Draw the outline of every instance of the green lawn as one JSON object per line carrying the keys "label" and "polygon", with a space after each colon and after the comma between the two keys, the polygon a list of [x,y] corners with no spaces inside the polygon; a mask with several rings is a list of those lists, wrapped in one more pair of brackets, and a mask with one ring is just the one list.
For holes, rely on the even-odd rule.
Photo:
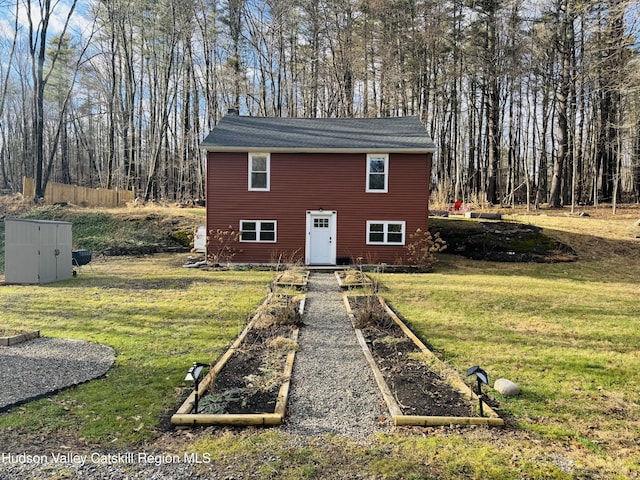
{"label": "green lawn", "polygon": [[639,474],[640,392],[640,264],[627,264],[620,257],[618,269],[610,269],[610,263],[592,261],[564,264],[505,264],[471,261],[448,256],[431,275],[379,275],[382,294],[418,335],[461,373],[474,364],[484,367],[493,379],[506,377],[520,384],[523,392],[517,397],[505,398],[494,392],[509,423],[518,431],[535,433],[542,439],[572,450],[570,458],[585,469],[625,475]]}
{"label": "green lawn", "polygon": [[269,272],[214,272],[182,268],[178,265],[183,257],[155,256],[143,258],[121,258],[95,262],[92,267],[84,267],[78,276],[72,280],[39,286],[0,286],[0,306],[4,328],[39,329],[44,336],[86,339],[108,345],[117,351],[116,363],[106,377],[64,392],[52,398],[30,403],[0,416],[0,428],[24,428],[44,433],[60,430],[77,430],[82,437],[92,442],[126,445],[152,438],[161,418],[176,407],[186,371],[193,361],[210,362],[220,355],[268,292],[268,283],[273,275]]}
{"label": "green lawn", "polygon": [[522,394],[512,399],[495,394],[508,425],[505,429],[467,428],[393,429],[367,445],[331,436],[295,438],[279,429],[229,429],[195,430],[192,437],[171,432],[171,443],[160,434],[162,420],[179,405],[185,371],[193,360],[209,362],[221,353],[269,291],[270,272],[241,271],[217,272],[181,268],[181,255],[99,260],[70,281],[41,286],[0,286],[0,307],[4,328],[36,328],[47,336],[80,338],[110,345],[118,352],[116,364],[107,377],[0,414],[0,436],[38,435],[67,441],[86,442],[102,448],[135,448],[143,444],[160,450],[209,452],[219,474],[256,478],[487,479],[579,478],[583,479],[640,478],[640,264],[635,243],[615,252],[599,239],[583,237],[584,245],[597,245],[574,264],[499,264],[444,256],[432,274],[378,274],[381,294],[434,350],[461,374],[472,365],[484,366],[492,380],[503,376],[521,384]]}

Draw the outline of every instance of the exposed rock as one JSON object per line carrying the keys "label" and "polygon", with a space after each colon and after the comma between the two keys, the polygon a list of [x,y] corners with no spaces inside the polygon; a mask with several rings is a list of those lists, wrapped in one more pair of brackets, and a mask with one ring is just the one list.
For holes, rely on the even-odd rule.
{"label": "exposed rock", "polygon": [[505,396],[513,396],[519,394],[520,390],[519,385],[509,380],[504,378],[499,378],[501,379],[496,380],[493,388],[500,393]]}

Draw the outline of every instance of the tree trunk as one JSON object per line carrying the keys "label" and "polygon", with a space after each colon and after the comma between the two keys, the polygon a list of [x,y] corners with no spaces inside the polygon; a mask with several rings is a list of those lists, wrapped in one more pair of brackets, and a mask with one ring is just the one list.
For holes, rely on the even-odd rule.
{"label": "tree trunk", "polygon": [[569,153],[569,126],[568,115],[571,75],[571,62],[574,36],[573,31],[573,25],[574,17],[568,0],[564,0],[559,12],[560,22],[560,65],[561,69],[558,89],[556,95],[558,118],[558,130],[557,134],[558,146],[558,152],[554,162],[553,172],[550,193],[550,208],[562,208],[562,194],[564,165]]}

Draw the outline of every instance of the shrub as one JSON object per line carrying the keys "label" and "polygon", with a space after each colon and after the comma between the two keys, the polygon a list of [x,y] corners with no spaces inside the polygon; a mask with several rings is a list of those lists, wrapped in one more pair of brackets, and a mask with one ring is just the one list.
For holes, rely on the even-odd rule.
{"label": "shrub", "polygon": [[432,236],[428,231],[424,231],[417,229],[415,233],[409,235],[409,241],[405,248],[407,251],[407,257],[411,265],[419,268],[422,270],[430,270],[437,261],[435,254],[442,252],[447,248],[446,242],[441,238],[439,232]]}
{"label": "shrub", "polygon": [[240,233],[236,232],[230,224],[226,230],[220,229],[210,231],[207,239],[209,256],[208,254],[208,260],[215,265],[232,262],[231,261],[237,252],[235,245],[238,241],[240,237]]}
{"label": "shrub", "polygon": [[172,240],[184,247],[190,247],[193,245],[194,235],[194,231],[185,230],[181,230],[172,233],[171,236]]}

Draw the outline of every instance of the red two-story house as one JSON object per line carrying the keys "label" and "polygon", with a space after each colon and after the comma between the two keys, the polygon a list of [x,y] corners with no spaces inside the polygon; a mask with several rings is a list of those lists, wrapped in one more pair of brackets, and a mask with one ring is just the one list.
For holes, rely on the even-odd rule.
{"label": "red two-story house", "polygon": [[353,263],[403,263],[406,258],[406,246],[410,234],[418,229],[427,230],[430,169],[434,145],[418,117],[348,119],[269,118],[227,114],[200,145],[207,153],[207,231],[227,230],[230,226],[240,235],[231,247],[235,254],[233,262],[272,262],[278,259],[299,260],[308,265],[331,265]]}

